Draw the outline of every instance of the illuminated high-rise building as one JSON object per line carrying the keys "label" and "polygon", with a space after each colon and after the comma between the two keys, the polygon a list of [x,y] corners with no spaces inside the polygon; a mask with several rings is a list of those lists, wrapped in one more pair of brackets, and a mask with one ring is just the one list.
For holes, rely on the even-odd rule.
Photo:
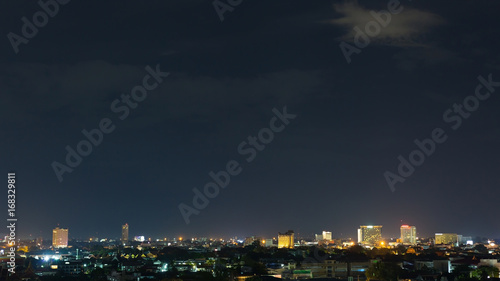
{"label": "illuminated high-rise building", "polygon": [[327,231],[323,231],[322,234],[322,239],[325,240],[331,241],[332,239],[332,233]]}
{"label": "illuminated high-rise building", "polygon": [[68,229],[65,229],[57,227],[54,230],[53,228],[52,244],[54,248],[67,248],[68,246]]}
{"label": "illuminated high-rise building", "polygon": [[294,232],[291,230],[290,230],[285,233],[279,233],[278,236],[278,248],[293,248],[294,246]]}
{"label": "illuminated high-rise building", "polygon": [[127,223],[124,225],[122,225],[122,232],[121,241],[123,244],[127,244],[129,240],[129,227]]}
{"label": "illuminated high-rise building", "polygon": [[401,243],[405,244],[409,244],[413,245],[416,244],[416,226],[402,225],[400,229],[401,233],[401,238],[400,236],[401,242]]}
{"label": "illuminated high-rise building", "polygon": [[435,236],[435,244],[451,244],[458,245],[459,241],[459,235],[458,235],[455,233],[436,233]]}
{"label": "illuminated high-rise building", "polygon": [[382,239],[381,231],[382,227],[383,226],[363,225],[358,229],[358,243],[366,244],[370,244],[371,245],[375,244]]}

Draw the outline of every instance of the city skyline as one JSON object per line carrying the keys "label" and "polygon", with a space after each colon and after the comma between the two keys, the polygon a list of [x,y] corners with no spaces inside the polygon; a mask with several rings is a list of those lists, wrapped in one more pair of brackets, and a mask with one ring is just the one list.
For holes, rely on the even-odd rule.
{"label": "city skyline", "polygon": [[[280,231],[275,232],[269,231],[265,233],[257,234],[256,233],[236,235],[237,234],[209,235],[187,235],[180,233],[174,234],[152,235],[148,235],[138,230],[131,235],[129,233],[129,224],[127,223],[121,226],[120,233],[116,235],[101,236],[97,235],[91,235],[87,237],[83,237],[69,236],[69,239],[83,240],[96,238],[103,239],[112,239],[123,242],[126,241],[133,241],[134,237],[141,236],[152,239],[177,239],[181,237],[185,239],[204,238],[210,238],[217,239],[221,238],[228,239],[236,237],[241,238],[255,237],[272,238],[278,238]],[[451,234],[449,233],[440,233],[435,231],[427,235],[420,235],[416,230],[416,226],[403,225],[399,225],[399,230],[396,235],[384,235],[382,232],[380,237],[381,241],[385,239],[394,239],[395,242],[398,239],[404,240],[402,236],[405,236],[422,239],[434,238],[439,234]],[[337,236],[330,230],[322,230],[320,235],[325,239],[325,234],[332,239],[350,239],[359,242],[360,229],[373,228],[382,228],[382,225],[362,225],[356,229],[356,235]],[[316,239],[318,234],[314,233],[299,233],[294,230],[294,235],[295,239],[299,238]],[[497,237],[490,237],[479,234],[459,233],[455,233],[455,235],[466,237],[497,239]],[[40,236],[32,236],[28,237],[21,237],[21,239],[33,239],[41,237],[46,240],[48,237]],[[401,243],[415,244],[411,242],[403,242]],[[69,228],[64,228],[68,234]],[[407,230],[404,235],[403,230]],[[53,232],[57,229],[60,227],[56,227]]]}

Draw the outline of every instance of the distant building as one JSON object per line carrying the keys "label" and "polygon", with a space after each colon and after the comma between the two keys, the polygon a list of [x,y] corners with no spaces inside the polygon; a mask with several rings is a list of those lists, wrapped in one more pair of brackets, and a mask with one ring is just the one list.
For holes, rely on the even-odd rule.
{"label": "distant building", "polygon": [[275,246],[274,241],[273,239],[265,239],[263,244],[264,244],[265,247],[270,247]]}
{"label": "distant building", "polygon": [[293,248],[294,246],[294,232],[291,230],[290,230],[285,233],[279,233],[278,236],[278,248]]}
{"label": "distant building", "polygon": [[400,236],[401,242],[401,243],[405,244],[409,244],[413,245],[416,244],[416,226],[402,225],[400,229],[401,233],[401,238]]}
{"label": "distant building", "polygon": [[123,244],[127,244],[129,240],[129,227],[127,223],[124,225],[122,225],[122,232],[121,241]]}
{"label": "distant building", "polygon": [[467,245],[472,245],[474,244],[473,240],[471,236],[462,236],[462,238],[461,243]]}
{"label": "distant building", "polygon": [[67,248],[68,246],[68,229],[65,229],[57,227],[54,230],[53,228],[53,233],[52,244],[54,248]]}
{"label": "distant building", "polygon": [[291,279],[311,279],[313,276],[311,270],[293,270],[292,273]]}
{"label": "distant building", "polygon": [[435,244],[452,244],[456,245],[460,242],[459,239],[459,235],[458,235],[454,233],[436,233],[435,236]]}
{"label": "distant building", "polygon": [[315,234],[315,241],[319,241],[323,240],[323,235],[321,234]]}
{"label": "distant building", "polygon": [[134,239],[134,241],[139,242],[144,242],[145,240],[145,236],[135,236]]}
{"label": "distant building", "polygon": [[65,262],[58,265],[57,269],[61,271],[66,275],[81,275],[79,274],[83,273],[83,266],[82,261],[65,261]]}
{"label": "distant building", "polygon": [[414,261],[415,265],[415,269],[418,270],[429,269],[433,269],[437,272],[441,274],[446,273],[450,273],[452,270],[451,261],[449,260],[416,260]]}
{"label": "distant building", "polygon": [[478,267],[483,266],[491,267],[495,267],[500,270],[500,262],[496,259],[480,259],[480,261],[478,265]]}
{"label": "distant building", "polygon": [[371,245],[375,244],[381,240],[382,238],[381,232],[382,226],[364,225],[362,225],[358,230],[358,243],[367,244],[371,244]]}
{"label": "distant building", "polygon": [[315,234],[315,241],[319,241],[326,240],[330,241],[332,240],[332,236],[331,232],[325,231],[323,231],[322,234]]}
{"label": "distant building", "polygon": [[328,241],[332,240],[332,233],[327,231],[323,231],[322,235],[322,239],[324,240],[328,240]]}
{"label": "distant building", "polygon": [[244,245],[244,246],[248,246],[253,244],[256,241],[261,241],[262,239],[258,237],[254,236],[249,237],[245,238]]}
{"label": "distant building", "polygon": [[[356,280],[361,277],[364,281],[365,273],[372,264],[369,260],[365,260],[353,261],[348,262],[337,260],[339,261],[327,259],[323,261],[313,262],[305,262],[301,264],[301,269],[311,271],[312,277],[317,278],[334,278],[344,280]],[[283,273],[282,277],[287,277],[291,278],[294,276],[287,276]],[[299,278],[302,277],[307,277],[305,276],[298,276]],[[335,280],[333,279],[327,279],[330,280]],[[354,279],[350,279],[350,277]]]}

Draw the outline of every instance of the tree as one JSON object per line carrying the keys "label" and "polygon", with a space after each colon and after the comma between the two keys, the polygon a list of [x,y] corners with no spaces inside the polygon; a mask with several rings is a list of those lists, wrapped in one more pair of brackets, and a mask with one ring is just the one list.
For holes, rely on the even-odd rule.
{"label": "tree", "polygon": [[352,245],[354,246],[349,247],[347,251],[350,253],[355,254],[365,254],[366,251],[365,248],[359,245]]}
{"label": "tree", "polygon": [[179,273],[179,272],[176,266],[175,265],[174,263],[173,265],[168,271],[169,278],[170,277],[178,277]]}
{"label": "tree", "polygon": [[498,278],[499,274],[499,269],[495,267],[486,266],[482,266],[476,269],[477,270],[472,271],[472,276],[480,280],[486,280],[489,278]]}
{"label": "tree", "polygon": [[475,251],[479,253],[486,254],[488,253],[488,249],[482,244],[479,244],[475,246],[474,249]]}
{"label": "tree", "polygon": [[421,268],[420,270],[414,271],[417,273],[421,275],[429,275],[437,273],[435,272],[437,271],[433,268],[432,267],[430,268],[426,265],[424,264]]}
{"label": "tree", "polygon": [[396,249],[394,249],[396,253],[398,253],[400,255],[404,255],[407,251],[407,247],[406,247],[403,245],[398,245],[398,246],[394,248]]}
{"label": "tree", "polygon": [[107,280],[107,276],[105,270],[99,267],[96,267],[90,274],[90,280],[93,281],[105,281]]}
{"label": "tree", "polygon": [[397,281],[399,276],[403,273],[402,268],[398,265],[394,263],[389,263],[375,262],[369,267],[365,273],[368,281],[373,279],[377,280],[390,281]]}
{"label": "tree", "polygon": [[251,266],[252,268],[253,273],[257,275],[264,275],[268,274],[266,266],[262,263],[260,262],[256,262],[258,263],[255,263]]}
{"label": "tree", "polygon": [[471,269],[469,265],[461,264],[463,265],[460,265],[456,266],[452,272],[452,274],[455,278],[453,279],[457,280],[462,281],[470,280],[471,277],[470,277],[472,269]]}
{"label": "tree", "polygon": [[230,272],[221,264],[216,264],[216,266],[214,268],[214,280],[219,281],[228,281],[230,276]]}

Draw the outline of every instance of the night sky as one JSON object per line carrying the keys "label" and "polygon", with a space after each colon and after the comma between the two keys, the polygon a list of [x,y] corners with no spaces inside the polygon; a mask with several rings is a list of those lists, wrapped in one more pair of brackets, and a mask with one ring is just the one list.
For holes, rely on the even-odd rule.
{"label": "night sky", "polygon": [[[478,84],[483,98],[489,90],[477,77],[500,82],[500,1],[401,1],[398,12],[373,35],[365,45],[354,37],[375,17],[369,11],[388,10],[389,1],[275,0],[220,0],[225,10],[220,17],[212,1],[193,0],[107,1],[60,0],[58,7],[31,38],[11,44],[13,34],[23,36],[23,17],[33,23],[33,15],[42,10],[37,1],[7,0],[0,4],[1,34],[0,55],[0,172],[17,172],[18,237],[51,237],[51,230],[58,225],[69,228],[70,238],[119,237],[122,223],[130,224],[130,236],[162,237],[273,236],[291,229],[303,237],[329,229],[335,237],[356,238],[356,229],[363,224],[383,224],[383,237],[397,236],[401,223],[415,225],[419,236],[430,236],[437,232],[453,232],[469,236],[500,237],[498,221],[500,131],[500,85],[490,81],[491,96],[482,100],[474,97]],[[186,224],[178,205],[193,206],[193,188],[201,189],[212,180],[208,173],[225,170],[229,161],[237,161],[242,172],[230,178],[230,183]],[[392,191],[383,173],[398,175],[399,155],[406,159],[418,147],[413,141],[429,139],[437,127],[447,138],[436,147],[404,182],[397,181]],[[81,130],[98,129],[103,119],[113,128],[71,172],[64,172],[60,183],[52,163],[66,164],[67,145],[75,150],[79,142],[87,139]],[[238,152],[240,144],[249,149],[248,137],[268,134],[272,118],[285,109],[296,118],[287,120],[288,124],[252,156]],[[122,95],[129,95],[134,87],[143,85],[147,67],[170,74],[148,80],[149,85],[160,82],[132,107],[123,108]],[[470,112],[451,112],[468,97]],[[346,59],[340,46],[349,46],[357,50]]]}

